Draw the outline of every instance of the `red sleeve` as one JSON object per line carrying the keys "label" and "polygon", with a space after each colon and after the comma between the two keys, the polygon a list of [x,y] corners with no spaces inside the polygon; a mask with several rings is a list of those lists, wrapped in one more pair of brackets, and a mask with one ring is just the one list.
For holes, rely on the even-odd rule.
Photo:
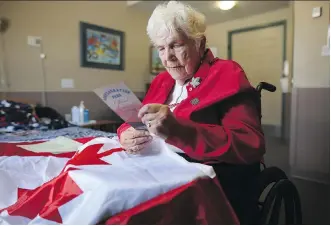
{"label": "red sleeve", "polygon": [[128,123],[125,123],[121,124],[121,126],[117,129],[117,133],[119,140],[120,138],[121,133],[128,129],[130,126]]}
{"label": "red sleeve", "polygon": [[244,94],[239,97],[233,97],[228,100],[231,104],[222,118],[220,125],[213,125],[201,124],[188,120],[179,119],[181,129],[176,128],[173,134],[167,138],[166,142],[175,146],[183,150],[189,157],[206,162],[223,162],[235,164],[246,164],[260,162],[265,152],[264,136],[261,128],[259,114],[256,108],[254,100],[248,95]]}

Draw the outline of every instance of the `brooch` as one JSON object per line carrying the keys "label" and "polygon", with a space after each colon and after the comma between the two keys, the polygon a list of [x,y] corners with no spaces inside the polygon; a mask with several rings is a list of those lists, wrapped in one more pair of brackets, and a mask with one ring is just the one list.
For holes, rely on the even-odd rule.
{"label": "brooch", "polygon": [[199,99],[197,98],[195,98],[190,101],[192,105],[197,105],[199,103]]}
{"label": "brooch", "polygon": [[194,88],[195,88],[200,85],[200,77],[196,77],[196,78],[193,77],[191,82],[190,83],[193,87]]}

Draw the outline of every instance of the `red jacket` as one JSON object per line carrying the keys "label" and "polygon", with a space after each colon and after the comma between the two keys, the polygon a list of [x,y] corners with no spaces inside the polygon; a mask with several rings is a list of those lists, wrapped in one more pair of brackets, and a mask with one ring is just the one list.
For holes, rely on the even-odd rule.
{"label": "red jacket", "polygon": [[[174,128],[172,133],[166,140],[166,142],[181,149],[190,157],[194,159],[199,160],[207,164],[212,163],[223,162],[235,164],[244,164],[255,163],[261,161],[265,152],[265,145],[264,136],[261,127],[259,115],[253,95],[254,88],[250,84],[242,68],[236,62],[228,60],[221,60],[214,57],[209,49],[200,67],[194,77],[200,77],[200,85],[195,88],[188,86],[188,98],[183,101],[177,106],[173,112],[181,125],[181,128]],[[142,104],[153,103],[159,103],[164,104],[172,90],[175,82],[167,71],[158,75],[153,81]],[[131,126],[125,123],[117,130],[119,137],[123,131]]]}

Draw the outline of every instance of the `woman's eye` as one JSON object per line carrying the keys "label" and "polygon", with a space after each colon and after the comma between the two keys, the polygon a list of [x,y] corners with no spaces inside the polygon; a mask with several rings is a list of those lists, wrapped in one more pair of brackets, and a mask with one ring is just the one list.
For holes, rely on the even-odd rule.
{"label": "woman's eye", "polygon": [[181,41],[176,42],[172,43],[177,46],[181,47],[186,45],[185,42]]}

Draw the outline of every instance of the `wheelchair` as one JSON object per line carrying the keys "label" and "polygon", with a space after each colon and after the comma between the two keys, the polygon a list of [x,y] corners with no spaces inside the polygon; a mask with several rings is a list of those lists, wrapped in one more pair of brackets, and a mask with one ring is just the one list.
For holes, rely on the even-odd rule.
{"label": "wheelchair", "polygon": [[[301,204],[298,192],[295,186],[281,169],[277,167],[266,167],[264,163],[257,163],[249,165],[237,165],[222,163],[212,165],[222,188],[238,217],[240,224],[249,225],[275,225],[279,223],[281,206],[283,200],[284,201],[285,213],[285,225],[298,225],[302,224]],[[276,87],[266,82],[260,82],[256,88],[253,94],[256,99],[257,106],[261,121],[262,118],[261,107],[261,95],[262,89],[271,92],[276,92]],[[181,153],[177,153],[190,162],[200,162]]]}
{"label": "wheelchair", "polygon": [[[280,213],[282,201],[284,201],[285,213],[285,225],[291,225],[295,224],[298,225],[302,224],[302,219],[301,204],[298,192],[295,186],[289,179],[286,175],[284,171],[277,167],[271,167],[267,168],[263,162],[262,164],[263,168],[258,176],[257,181],[257,189],[253,195],[256,199],[258,196],[257,202],[259,210],[258,222],[256,223],[265,225],[269,224],[274,225],[279,223]],[[257,93],[259,97],[259,102],[258,109],[260,114],[260,118],[262,118],[261,107],[261,93],[263,89],[270,92],[276,92],[276,87],[268,83],[264,82],[260,82],[256,88]],[[263,192],[269,189],[265,197],[262,201],[261,200]]]}

